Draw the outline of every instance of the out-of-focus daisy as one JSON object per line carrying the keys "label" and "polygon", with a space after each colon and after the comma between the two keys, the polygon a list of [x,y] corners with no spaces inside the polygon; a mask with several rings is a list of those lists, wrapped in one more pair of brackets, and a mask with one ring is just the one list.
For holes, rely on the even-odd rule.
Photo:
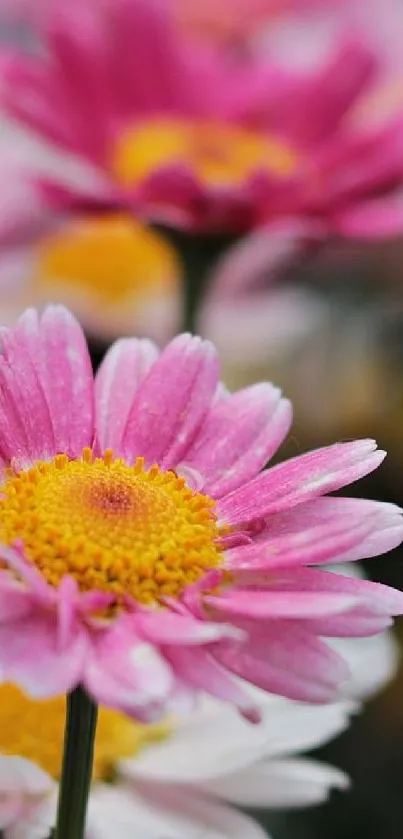
{"label": "out-of-focus daisy", "polygon": [[[95,751],[93,782],[89,805],[87,836],[91,839],[106,839],[117,834],[124,838],[137,829],[143,839],[196,839],[205,831],[215,839],[262,839],[266,834],[254,821],[237,810],[237,806],[284,808],[307,806],[325,801],[332,787],[345,789],[348,784],[346,775],[338,769],[297,755],[323,744],[343,730],[358,707],[354,700],[365,698],[394,675],[396,652],[391,638],[385,635],[377,638],[346,642],[344,651],[351,664],[352,677],[348,684],[349,697],[323,707],[311,706],[271,696],[256,689],[247,688],[262,712],[262,724],[257,728],[252,727],[217,701],[207,698],[191,716],[177,716],[158,726],[136,724],[114,711],[100,709]],[[2,797],[0,824],[6,839],[46,839],[55,817],[56,783],[60,773],[64,719],[64,698],[36,702],[26,697],[15,686],[0,687],[0,793]]]}
{"label": "out-of-focus daisy", "polygon": [[390,624],[390,616],[403,612],[403,595],[393,589],[314,568],[316,564],[375,556],[399,544],[403,535],[400,510],[392,505],[373,501],[326,496],[377,468],[384,456],[371,439],[347,443],[308,453],[261,472],[286,436],[291,422],[291,406],[271,384],[260,384],[230,396],[218,383],[218,364],[213,345],[185,334],[174,339],[161,354],[150,341],[122,340],[113,345],[94,380],[82,330],[66,309],[49,307],[40,319],[34,310],[25,312],[15,330],[2,329],[0,434],[2,474],[0,509],[0,674],[37,698],[65,693],[80,684],[101,704],[117,707],[146,722],[190,703],[201,690],[233,704],[247,717],[256,721],[258,713],[231,674],[237,675],[266,690],[305,701],[328,702],[349,672],[343,660],[321,638],[375,635]]}
{"label": "out-of-focus daisy", "polygon": [[[253,233],[227,290],[233,299],[235,274],[246,288],[259,270],[267,276],[281,226],[298,228],[294,235],[303,258],[308,243],[319,243],[335,232],[347,236],[389,236],[403,226],[398,186],[403,176],[402,121],[393,113],[381,126],[355,117],[358,105],[375,87],[377,59],[358,41],[336,41],[319,63],[307,70],[282,66],[272,54],[247,61],[229,61],[225,54],[191,45],[176,25],[172,5],[142,0],[75,0],[67,6],[55,0],[37,30],[47,48],[30,55],[15,52],[2,55],[0,95],[4,108],[32,133],[26,135],[3,123],[3,158],[0,174],[3,204],[0,210],[0,280],[2,312],[11,323],[25,305],[40,305],[47,297],[70,305],[90,332],[109,338],[123,331],[150,335],[162,344],[177,331],[180,312],[180,266],[168,243],[129,221],[133,215],[200,232]],[[84,240],[94,268],[75,269]]]}
{"label": "out-of-focus daisy", "polygon": [[46,51],[30,57],[16,52],[3,57],[1,65],[1,100],[8,113],[56,145],[91,162],[104,179],[102,188],[63,189],[55,183],[42,186],[42,199],[59,206],[130,206],[146,217],[189,229],[241,232],[276,219],[294,217],[320,220],[326,230],[349,232],[344,219],[373,193],[388,195],[403,176],[402,120],[393,120],[379,129],[352,129],[346,115],[374,79],[376,61],[363,44],[345,41],[318,67],[307,73],[282,68],[270,59],[230,63],[225,55],[197,47],[182,36],[167,5],[143,0],[94,0],[84,5],[78,0],[68,4],[55,3],[42,31]]}

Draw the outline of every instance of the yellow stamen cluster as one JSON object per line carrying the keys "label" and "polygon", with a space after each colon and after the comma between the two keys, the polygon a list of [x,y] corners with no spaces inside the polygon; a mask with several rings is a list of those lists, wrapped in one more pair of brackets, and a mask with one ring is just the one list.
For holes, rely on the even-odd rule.
{"label": "yellow stamen cluster", "polygon": [[86,449],[79,460],[71,460],[64,454],[57,455],[51,462],[38,461],[30,470],[10,474],[2,488],[0,500],[0,541],[8,545],[22,539],[25,555],[34,563],[51,585],[57,587],[63,577],[69,575],[75,578],[81,591],[97,589],[116,594],[119,601],[127,594],[141,604],[157,604],[165,596],[177,597],[183,589],[203,576],[207,571],[220,565],[221,556],[217,541],[221,533],[214,514],[214,502],[208,496],[193,492],[182,478],[171,471],[163,473],[156,464],[147,470],[141,457],[131,467],[107,450],[102,457],[94,458],[90,449]]}
{"label": "yellow stamen cluster", "polygon": [[[0,690],[0,754],[24,757],[34,762],[56,779],[60,776],[65,720],[65,696],[41,701],[35,701],[26,696],[19,688],[13,685],[1,685]],[[168,725],[145,725],[133,722],[120,713],[100,707],[95,745],[93,780],[110,778],[119,759],[129,758],[136,754],[142,747],[167,735],[169,731]]]}
{"label": "yellow stamen cluster", "polygon": [[295,152],[282,140],[251,130],[224,123],[194,122],[178,119],[158,119],[127,130],[119,139],[112,155],[111,167],[115,176],[126,186],[134,185],[162,167],[176,164],[188,166],[195,175],[210,186],[234,184],[240,185],[255,173],[261,171],[281,177],[290,176],[296,169],[299,161]]}

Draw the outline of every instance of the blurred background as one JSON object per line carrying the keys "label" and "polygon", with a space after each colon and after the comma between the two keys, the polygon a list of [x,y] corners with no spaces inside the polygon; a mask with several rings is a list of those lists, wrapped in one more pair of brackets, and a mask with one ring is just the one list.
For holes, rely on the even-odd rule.
{"label": "blurred background", "polygon": [[[178,330],[194,330],[213,340],[220,351],[225,385],[236,389],[262,378],[274,380],[294,402],[295,428],[280,453],[281,459],[338,440],[374,436],[389,455],[381,469],[359,484],[359,495],[403,503],[403,0],[99,0],[0,0],[0,322],[14,324],[23,307],[61,301],[72,308],[86,329],[95,368],[112,340],[124,334],[149,335],[161,346]],[[354,783],[349,794],[335,793],[328,804],[310,810],[256,815],[278,839],[351,839],[361,832],[371,839],[400,837],[403,818],[403,669],[396,680],[339,739],[320,751],[322,757],[348,771]],[[403,552],[398,550],[365,564],[370,577],[403,589]],[[403,624],[396,628],[403,647]]]}

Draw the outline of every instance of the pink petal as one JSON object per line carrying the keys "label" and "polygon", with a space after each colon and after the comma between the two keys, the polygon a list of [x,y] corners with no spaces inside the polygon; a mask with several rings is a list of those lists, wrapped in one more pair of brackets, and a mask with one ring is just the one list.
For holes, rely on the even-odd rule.
{"label": "pink petal", "polygon": [[[57,600],[57,596],[54,589],[48,584],[40,572],[33,563],[24,556],[22,544],[18,544],[11,548],[7,546],[0,544],[0,555],[7,568],[16,573],[26,587],[25,589],[26,595],[31,601],[32,608],[38,603],[51,608]],[[4,571],[1,576],[2,581],[7,585],[9,580],[9,576],[8,571]]]}
{"label": "pink petal", "polygon": [[207,692],[224,702],[232,704],[237,707],[244,716],[252,721],[259,721],[259,712],[257,708],[252,702],[248,693],[243,691],[241,687],[211,655],[206,650],[195,647],[165,646],[164,654],[173,667],[175,674],[187,684],[199,691]]}
{"label": "pink petal", "polygon": [[250,376],[252,370],[267,369],[268,359],[276,359],[276,364],[286,357],[293,357],[306,340],[311,340],[317,330],[323,329],[325,319],[329,313],[329,301],[317,291],[296,285],[284,284],[260,289],[252,293],[209,301],[207,295],[201,321],[200,332],[214,343],[225,366],[228,364],[233,371],[235,367],[243,371],[242,375]]}
{"label": "pink petal", "polygon": [[[23,56],[11,51],[2,59],[0,97],[2,107],[22,125],[34,130],[38,136],[76,152],[82,152],[82,139],[78,122],[67,98],[65,89],[58,84],[58,79],[50,73],[46,64],[38,62],[37,58],[30,56]],[[58,118],[54,118],[57,112],[58,96],[63,98],[64,107]]]}
{"label": "pink petal", "polygon": [[[401,142],[402,126],[401,117],[397,117],[394,121],[376,130],[367,130],[358,136],[354,132],[341,143],[335,139],[332,144],[319,151],[313,161],[317,176],[322,177],[326,183],[325,206],[336,208],[335,219],[343,213],[343,207],[356,202],[359,204],[367,198],[386,191],[384,187],[388,186],[392,196],[400,183],[403,164],[403,151]],[[323,198],[311,180],[313,187],[313,194],[309,196],[309,182],[308,185],[307,203],[317,210],[324,207]]]}
{"label": "pink petal", "polygon": [[66,648],[62,648],[58,642],[57,626],[52,616],[40,613],[23,620],[0,625],[0,667],[3,679],[17,684],[30,695],[38,699],[67,692],[80,684],[85,657],[88,651],[88,641],[85,633],[77,625],[75,635]]}
{"label": "pink petal", "polygon": [[63,306],[48,306],[40,320],[34,311],[28,310],[21,318],[15,334],[20,345],[29,355],[45,393],[52,421],[56,451],[66,453],[73,457],[79,456],[83,448],[92,445],[94,430],[94,402],[92,369],[87,347],[82,330],[75,318]]}
{"label": "pink petal", "polygon": [[109,627],[95,629],[92,638],[92,651],[85,667],[83,682],[89,692],[98,702],[107,706],[119,709],[139,720],[150,722],[164,715],[173,687],[172,673],[168,665],[153,646],[141,640],[136,633],[134,623],[130,616],[122,616]]}
{"label": "pink petal", "polygon": [[226,523],[235,524],[244,523],[265,517],[342,487],[357,480],[377,468],[384,458],[385,453],[376,449],[376,443],[371,440],[363,440],[351,443],[340,443],[293,458],[266,471],[242,488],[221,499],[217,505],[219,514]]}
{"label": "pink petal", "polygon": [[269,223],[247,236],[227,251],[212,274],[206,302],[210,305],[216,300],[231,300],[237,295],[242,302],[241,295],[261,286],[273,285],[283,272],[299,260],[307,250],[310,242],[322,239],[326,233],[325,227],[321,224],[299,217],[276,220]]}
{"label": "pink petal", "polygon": [[[4,257],[6,248],[19,248],[32,244],[38,237],[47,233],[52,226],[53,220],[50,216],[49,209],[32,179],[25,175],[18,165],[11,166],[8,160],[6,164],[0,171],[2,202],[0,209],[0,246],[2,250],[2,260]],[[25,155],[28,149],[24,149]]]}
{"label": "pink petal", "polygon": [[139,455],[144,456],[148,465],[156,462],[161,464],[167,469],[174,467],[183,457],[208,411],[217,386],[217,359],[212,345],[185,334],[173,340],[163,352],[142,383],[135,397],[123,436],[123,449],[126,457],[131,463]]}
{"label": "pink petal", "polygon": [[[300,531],[271,536],[265,534],[265,538],[260,538],[249,546],[242,546],[226,553],[226,565],[232,569],[242,571],[258,569],[267,571],[296,565],[315,564],[333,561],[337,557],[347,555],[356,548],[361,552],[368,536],[377,528],[376,519],[366,514],[364,516],[355,514],[346,519],[336,516],[327,523],[310,526],[308,522]],[[403,539],[403,523],[401,526]]]}
{"label": "pink petal", "polygon": [[384,613],[377,614],[372,612],[364,606],[358,606],[349,613],[342,616],[329,616],[328,618],[320,619],[307,620],[307,628],[316,635],[331,638],[363,638],[377,635],[392,626],[393,622],[391,618]]}
{"label": "pink petal", "polygon": [[280,391],[269,384],[260,384],[246,389],[218,402],[213,406],[197,439],[186,457],[186,465],[200,471],[204,478],[203,490],[217,499],[255,476],[275,452],[288,432],[292,417],[292,409],[288,400],[282,399]]}
{"label": "pink petal", "polygon": [[[295,96],[290,95],[285,115],[283,129],[292,134],[297,143],[309,144],[317,144],[333,136],[348,109],[375,76],[377,62],[375,56],[363,42],[348,40],[342,44],[325,68],[321,67],[314,78],[308,76],[306,83],[295,88]],[[320,101],[321,107],[317,109]]]}
{"label": "pink petal", "polygon": [[395,519],[385,520],[383,526],[380,520],[379,523],[361,544],[357,545],[352,549],[334,558],[331,562],[349,562],[372,557],[387,553],[400,545],[403,539],[403,529],[401,520],[395,517]]}
{"label": "pink petal", "polygon": [[[320,497],[297,506],[270,516],[259,538],[263,542],[283,536],[298,535],[312,528],[321,527],[332,532],[341,522],[347,526],[350,521],[355,525],[360,521],[373,521],[374,534],[385,529],[397,527],[402,523],[402,511],[400,507],[389,503],[357,498],[339,497]],[[368,555],[363,552],[362,557]]]}
{"label": "pink petal", "polygon": [[58,603],[57,617],[58,621],[57,630],[57,637],[58,645],[62,648],[66,648],[69,644],[74,643],[74,638],[76,631],[76,620],[80,596],[77,582],[73,577],[65,576],[61,581],[57,591]]}
{"label": "pink petal", "polygon": [[334,218],[334,226],[337,233],[345,237],[364,240],[378,238],[393,238],[402,234],[403,228],[403,196],[400,190],[385,197],[373,199],[348,207]]}
{"label": "pink petal", "polygon": [[205,621],[201,622],[190,616],[189,617],[172,613],[167,611],[156,613],[152,611],[136,614],[136,627],[145,640],[158,645],[165,644],[174,645],[178,644],[186,646],[203,645],[217,641],[225,637],[240,637],[241,633],[229,625],[213,623]]}
{"label": "pink petal", "polygon": [[300,591],[344,593],[354,596],[365,606],[376,614],[398,615],[403,613],[403,593],[391,587],[370,581],[315,568],[298,568],[298,569],[279,571],[274,573],[275,587],[283,591]]}
{"label": "pink petal", "polygon": [[260,632],[252,627],[249,641],[241,646],[228,641],[222,642],[214,648],[214,655],[222,664],[237,675],[268,691],[289,697],[315,703],[330,701],[334,696],[337,688],[341,682],[349,677],[349,670],[343,659],[320,640],[296,622],[278,621],[268,623]]}
{"label": "pink petal", "polygon": [[32,360],[24,347],[20,347],[14,331],[1,329],[2,354],[0,361],[0,451],[3,463],[12,463],[18,468],[27,468],[39,459],[50,458],[55,452],[55,443],[49,407],[45,392]]}
{"label": "pink petal", "polygon": [[55,81],[65,92],[65,100],[71,107],[75,127],[82,150],[95,160],[102,161],[106,151],[108,112],[114,105],[108,99],[108,71],[105,54],[108,44],[105,23],[102,19],[102,7],[97,9],[73,1],[66,6],[62,4],[54,15],[49,16],[48,27],[50,47],[52,54],[52,75]]}
{"label": "pink petal", "polygon": [[0,623],[5,623],[27,617],[33,608],[32,601],[26,587],[21,583],[17,582],[13,577],[6,572],[0,573]]}
{"label": "pink petal", "polygon": [[182,107],[195,109],[195,85],[190,69],[193,62],[193,51],[181,51],[172,16],[168,14],[164,3],[149,3],[120,0],[119,4],[110,1],[106,6],[107,12],[104,21],[108,35],[108,43],[119,44],[119,51],[113,50],[109,52],[110,71],[119,98],[132,116],[152,110],[161,112]]}
{"label": "pink petal", "polygon": [[229,616],[233,615],[239,618],[249,618],[258,620],[267,619],[290,618],[306,618],[319,617],[347,612],[358,603],[357,599],[351,596],[318,592],[301,592],[297,590],[297,583],[294,590],[279,591],[275,588],[261,591],[257,590],[244,590],[235,589],[216,596],[206,596],[203,600],[221,616]]}
{"label": "pink petal", "polygon": [[95,382],[96,416],[96,427],[98,444],[101,451],[111,447],[116,455],[120,455],[123,434],[135,396],[141,382],[158,357],[158,351],[156,346],[148,340],[126,339],[120,339],[113,344],[106,355],[97,374]]}
{"label": "pink petal", "polygon": [[305,626],[315,634],[331,637],[362,637],[378,633],[390,625],[390,616],[403,613],[403,593],[384,585],[312,568],[300,568],[289,570],[266,571],[252,570],[241,575],[242,584],[251,586],[251,597],[255,596],[255,590],[264,587],[272,593],[284,592],[295,596],[295,592],[311,592],[319,601],[325,593],[342,593],[356,598],[356,603],[341,616],[335,614],[321,617],[312,610],[311,616],[307,615]]}

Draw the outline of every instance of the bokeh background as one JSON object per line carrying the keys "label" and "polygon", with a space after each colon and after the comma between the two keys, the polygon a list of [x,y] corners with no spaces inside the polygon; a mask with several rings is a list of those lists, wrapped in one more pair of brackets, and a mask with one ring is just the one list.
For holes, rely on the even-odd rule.
{"label": "bokeh background", "polygon": [[[117,10],[122,0],[99,0],[76,0],[67,6],[58,0],[0,0],[0,318],[12,324],[27,304],[43,306],[47,300],[67,302],[79,316],[88,334],[95,367],[113,338],[126,334],[151,335],[162,346],[177,329],[195,329],[215,341],[221,354],[224,382],[232,389],[266,377],[276,382],[294,402],[295,426],[280,454],[282,458],[339,440],[370,436],[389,452],[385,465],[359,485],[359,494],[403,504],[403,6],[402,0],[220,0],[160,0],[162,19],[154,38],[141,14],[136,18],[137,42],[126,38]],[[278,839],[351,839],[362,833],[369,839],[401,837],[403,818],[403,673],[401,669],[395,681],[340,738],[321,750],[320,756],[348,771],[354,784],[349,794],[336,793],[323,807],[289,813],[256,814]],[[399,550],[365,564],[371,578],[403,589],[403,551]],[[97,4],[109,22],[98,43],[91,22]],[[403,623],[396,630],[403,648]]]}

